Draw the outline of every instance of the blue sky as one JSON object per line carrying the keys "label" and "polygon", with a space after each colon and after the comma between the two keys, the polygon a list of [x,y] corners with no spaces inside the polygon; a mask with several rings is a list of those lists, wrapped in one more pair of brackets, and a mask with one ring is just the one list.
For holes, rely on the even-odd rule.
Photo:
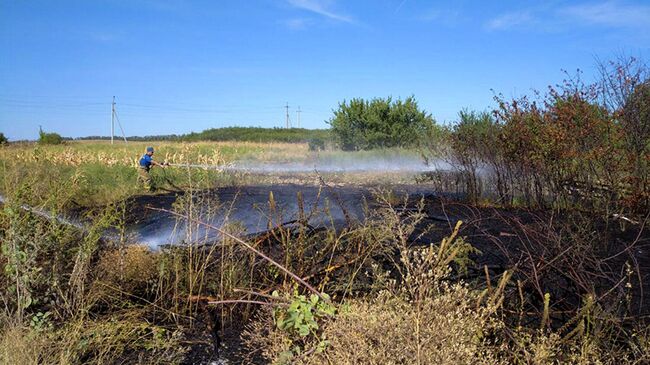
{"label": "blue sky", "polygon": [[35,139],[39,126],[66,136],[109,135],[111,96],[116,95],[118,115],[127,135],[183,133],[214,127],[237,125],[271,127],[284,125],[284,103],[289,102],[292,122],[297,122],[296,107],[301,106],[302,127],[323,129],[339,101],[356,97],[414,97],[440,122],[452,122],[461,108],[485,109],[493,106],[493,90],[513,97],[562,81],[562,70],[582,69],[587,80],[595,76],[595,58],[609,59],[623,53],[648,59],[650,55],[650,2],[632,1],[469,1],[439,2],[416,0],[345,1],[341,0],[169,1],[139,0],[21,1],[0,0],[0,131],[11,139]]}

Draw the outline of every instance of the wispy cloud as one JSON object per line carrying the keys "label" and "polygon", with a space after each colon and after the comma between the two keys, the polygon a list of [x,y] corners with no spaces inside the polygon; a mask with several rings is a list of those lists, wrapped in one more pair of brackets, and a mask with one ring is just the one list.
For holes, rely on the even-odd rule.
{"label": "wispy cloud", "polygon": [[586,4],[571,6],[558,10],[560,14],[588,24],[608,26],[615,27],[646,28],[650,27],[650,5],[626,4],[615,1],[608,1],[595,4]]}
{"label": "wispy cloud", "polygon": [[402,0],[399,4],[395,10],[395,13],[399,12],[402,7],[406,2],[408,0]]}
{"label": "wispy cloud", "polygon": [[356,21],[351,17],[347,15],[335,12],[330,9],[329,10],[331,2],[326,0],[287,0],[289,4],[297,8],[312,12],[327,18],[338,21],[352,24]]}
{"label": "wispy cloud", "polygon": [[444,9],[435,8],[423,11],[415,18],[421,21],[428,22],[432,22],[448,26],[453,26],[465,20],[462,12],[458,9]]}
{"label": "wispy cloud", "polygon": [[260,71],[255,69],[242,67],[211,67],[213,68],[203,69],[197,68],[196,70],[200,72],[207,72],[208,74],[215,75],[223,76],[234,75],[247,75]]}
{"label": "wispy cloud", "polygon": [[160,11],[167,12],[176,12],[187,8],[187,2],[180,0],[115,0],[115,3],[120,4],[126,6],[137,8],[142,8],[150,10]]}
{"label": "wispy cloud", "polygon": [[501,15],[488,21],[485,27],[490,30],[503,30],[512,28],[536,22],[535,19],[530,11],[515,11],[517,12],[512,12]]}
{"label": "wispy cloud", "polygon": [[286,27],[293,30],[302,30],[307,28],[312,22],[312,20],[307,18],[290,18],[292,19],[288,19],[283,22]]}
{"label": "wispy cloud", "polygon": [[442,16],[442,11],[439,9],[430,9],[428,10],[424,11],[417,17],[421,20],[426,21],[432,21],[440,19]]}
{"label": "wispy cloud", "polygon": [[650,28],[650,5],[632,4],[614,0],[572,5],[555,8],[548,6],[542,6],[514,11],[502,14],[489,20],[485,24],[486,29],[495,31],[519,28],[526,28],[541,31],[559,31],[587,25],[617,28]]}
{"label": "wispy cloud", "polygon": [[124,39],[125,34],[123,31],[117,30],[106,31],[104,30],[93,30],[89,31],[84,31],[79,35],[85,39],[100,43],[110,43],[120,41]]}

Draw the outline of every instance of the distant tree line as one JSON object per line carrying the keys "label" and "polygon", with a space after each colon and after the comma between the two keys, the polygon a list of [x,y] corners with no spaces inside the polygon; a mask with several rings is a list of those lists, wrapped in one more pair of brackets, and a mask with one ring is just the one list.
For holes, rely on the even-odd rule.
{"label": "distant tree line", "polygon": [[[171,134],[173,135],[158,135],[136,136],[126,136],[127,140],[132,141],[171,141],[180,140],[180,135]],[[82,137],[78,137],[74,140],[111,140],[111,136],[86,136]],[[117,141],[121,140],[121,137],[116,137]]]}
{"label": "distant tree line", "polygon": [[[265,143],[272,142],[303,143],[312,142],[316,141],[317,144],[326,143],[331,139],[329,130],[322,129],[284,128],[240,127],[225,127],[208,129],[201,132],[193,132],[188,134],[178,135],[174,134],[170,135],[133,136],[127,137],[128,140],[135,141],[235,141],[261,142]],[[110,140],[110,137],[102,136],[89,136],[78,138],[80,140]]]}
{"label": "distant tree line", "polygon": [[[170,141],[234,141],[267,142],[308,143],[311,150],[322,150],[328,145],[335,145],[344,150],[363,150],[398,147],[412,148],[418,146],[433,132],[441,130],[430,114],[420,109],[415,98],[411,96],[405,99],[379,98],[368,100],[356,98],[348,102],[343,101],[328,122],[330,129],[237,127],[214,128],[182,135],[166,135],[132,136],[126,139],[133,141],[163,140]],[[87,136],[78,140],[106,140],[111,138],[104,136]]]}
{"label": "distant tree line", "polygon": [[198,141],[202,140],[215,141],[238,141],[261,142],[287,142],[291,143],[308,142],[315,139],[326,140],[330,140],[330,133],[328,130],[320,129],[288,128],[271,128],[249,127],[228,127],[222,128],[208,129],[198,133],[192,133],[182,136],[180,140],[191,141]]}

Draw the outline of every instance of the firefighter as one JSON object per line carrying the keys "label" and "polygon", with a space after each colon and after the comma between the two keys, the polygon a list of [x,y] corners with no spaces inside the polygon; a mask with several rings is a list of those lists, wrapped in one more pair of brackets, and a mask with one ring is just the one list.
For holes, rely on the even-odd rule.
{"label": "firefighter", "polygon": [[167,165],[156,162],[153,160],[154,148],[150,146],[146,148],[146,152],[139,161],[138,171],[139,173],[138,180],[143,183],[145,189],[151,192],[156,190],[150,173],[150,169],[154,166],[159,166],[163,168]]}

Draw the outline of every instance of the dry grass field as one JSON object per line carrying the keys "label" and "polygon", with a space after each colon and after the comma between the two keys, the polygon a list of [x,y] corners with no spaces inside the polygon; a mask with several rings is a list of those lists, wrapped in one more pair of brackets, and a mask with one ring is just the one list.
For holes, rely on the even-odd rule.
{"label": "dry grass field", "polygon": [[[9,364],[72,363],[189,363],[410,364],[506,363],[537,364],[566,363],[641,364],[650,360],[647,295],[647,236],[641,224],[620,221],[603,229],[607,222],[594,215],[537,211],[489,203],[469,204],[458,195],[451,199],[438,193],[463,182],[453,178],[445,185],[423,178],[424,167],[417,151],[395,149],[357,152],[310,151],[307,144],[228,142],[161,142],[118,144],[86,141],[54,146],[12,144],[0,147],[0,175],[4,200],[0,214],[1,264],[0,362]],[[156,147],[155,159],[179,165],[151,171],[160,190],[150,194],[137,184],[136,161],[148,144]],[[143,246],[131,233],[144,229],[175,233],[174,244]],[[615,244],[603,245],[603,237],[592,232],[606,232]],[[251,232],[251,221],[263,229]]]}

